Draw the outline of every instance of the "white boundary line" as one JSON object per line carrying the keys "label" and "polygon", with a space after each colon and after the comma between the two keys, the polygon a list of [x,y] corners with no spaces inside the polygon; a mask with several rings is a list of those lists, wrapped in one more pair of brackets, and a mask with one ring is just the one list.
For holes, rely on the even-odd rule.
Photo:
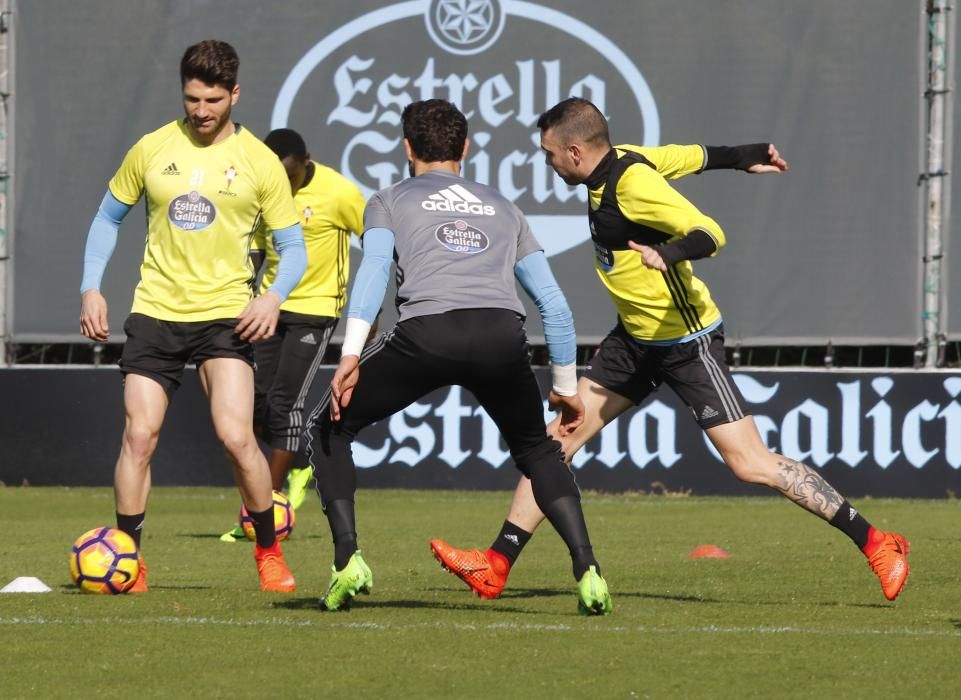
{"label": "white boundary line", "polygon": [[824,635],[857,637],[877,636],[961,638],[961,630],[916,629],[906,627],[882,629],[855,629],[845,628],[819,629],[791,626],[719,626],[715,625],[671,627],[638,625],[634,626],[603,625],[587,627],[567,624],[513,623],[470,624],[464,623],[417,623],[403,624],[372,622],[326,622],[274,617],[245,620],[232,618],[163,616],[147,618],[130,618],[108,617],[67,619],[35,617],[0,617],[0,626],[87,625],[116,625],[120,624],[143,625],[255,627],[262,626],[360,629],[401,631],[429,629],[529,631],[611,633],[690,634]]}

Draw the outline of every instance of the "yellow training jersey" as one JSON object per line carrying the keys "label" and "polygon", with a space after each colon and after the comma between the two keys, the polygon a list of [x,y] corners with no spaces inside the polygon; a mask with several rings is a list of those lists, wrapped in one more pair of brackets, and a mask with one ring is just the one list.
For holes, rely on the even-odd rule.
{"label": "yellow training jersey", "polygon": [[664,273],[644,267],[640,254],[628,247],[629,239],[651,247],[664,244],[697,230],[706,231],[715,241],[719,250],[725,243],[724,233],[716,222],[702,213],[665,181],[700,171],[706,163],[706,151],[700,146],[679,146],[643,147],[620,145],[612,149],[585,182],[590,190],[589,218],[596,255],[596,272],[613,300],[624,328],[637,340],[653,342],[676,340],[704,329],[720,319],[720,313],[705,284],[694,275],[691,261],[681,261]]}
{"label": "yellow training jersey", "polygon": [[[361,233],[365,200],[357,186],[333,169],[312,161],[314,173],[311,179],[294,194],[294,201],[303,228],[308,261],[307,269],[301,280],[282,305],[281,310],[318,316],[339,317],[345,304],[349,269],[350,232]],[[268,227],[262,224],[253,244],[253,248],[266,251],[265,267],[261,287],[261,294],[272,285],[276,276],[279,257],[274,247],[267,244]]]}
{"label": "yellow training jersey", "polygon": [[254,273],[248,256],[251,240],[262,218],[273,229],[285,228],[298,222],[286,173],[276,154],[243,127],[215,145],[203,146],[195,141],[181,119],[144,136],[130,149],[108,188],[120,202],[133,205],[145,194],[147,217],[147,236],[140,283],[136,286],[132,311],[168,321],[202,321],[239,316],[251,298]]}

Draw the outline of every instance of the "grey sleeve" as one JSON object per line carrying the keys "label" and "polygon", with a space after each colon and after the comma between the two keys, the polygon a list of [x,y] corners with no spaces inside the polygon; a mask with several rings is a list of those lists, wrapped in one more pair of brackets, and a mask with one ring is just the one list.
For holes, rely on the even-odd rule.
{"label": "grey sleeve", "polygon": [[376,192],[368,201],[364,211],[364,219],[363,226],[365,231],[372,228],[381,227],[393,230],[390,213],[386,204],[384,201],[383,192]]}
{"label": "grey sleeve", "polygon": [[536,239],[525,216],[518,210],[517,213],[519,225],[518,229],[517,248],[516,260],[519,261],[535,251],[543,250],[543,248]]}

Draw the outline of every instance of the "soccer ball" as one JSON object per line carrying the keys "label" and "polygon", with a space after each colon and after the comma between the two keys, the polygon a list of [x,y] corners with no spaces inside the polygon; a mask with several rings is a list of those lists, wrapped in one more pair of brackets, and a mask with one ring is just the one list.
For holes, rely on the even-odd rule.
{"label": "soccer ball", "polygon": [[136,581],[139,571],[138,551],[133,539],[127,534],[120,530],[107,527],[97,527],[83,534],[73,544],[69,558],[69,566],[72,578],[76,585],[85,591],[106,594],[118,594],[126,592]]}
{"label": "soccer ball", "polygon": [[[273,491],[273,507],[276,536],[278,540],[282,540],[291,534],[295,521],[295,512],[286,496],[278,491]],[[256,536],[253,520],[247,512],[246,507],[242,505],[240,511],[239,521],[247,539],[255,542]]]}

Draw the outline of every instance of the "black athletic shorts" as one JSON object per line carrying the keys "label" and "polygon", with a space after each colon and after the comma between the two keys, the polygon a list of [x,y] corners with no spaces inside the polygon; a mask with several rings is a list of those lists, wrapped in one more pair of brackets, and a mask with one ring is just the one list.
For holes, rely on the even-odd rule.
{"label": "black athletic shorts", "polygon": [[256,374],[255,421],[260,427],[265,441],[273,448],[294,452],[298,450],[304,425],[304,406],[318,369],[321,365],[330,338],[338,322],[337,318],[296,313],[282,310],[275,335],[265,340],[257,342],[254,347],[257,366]]}
{"label": "black athletic shorts", "polygon": [[[560,445],[546,434],[541,392],[530,363],[530,352],[522,318],[514,310],[479,308],[456,310],[404,320],[369,344],[360,357],[360,378],[349,404],[342,412],[342,421],[332,424],[329,415],[329,391],[309,416],[306,439],[308,452],[326,452],[331,431],[336,439],[352,440],[364,428],[397,412],[434,390],[458,384],[472,393],[497,426],[520,471],[529,476],[544,464],[568,472],[560,457]],[[334,451],[334,468],[352,479],[354,468],[347,455]],[[311,458],[314,466],[326,460]]]}
{"label": "black athletic shorts", "polygon": [[159,320],[139,313],[133,313],[125,320],[124,329],[126,339],[120,363],[123,374],[137,374],[153,379],[161,385],[169,397],[179,388],[185,365],[193,361],[198,367],[205,361],[214,358],[238,358],[254,366],[253,346],[239,337],[234,331],[237,324],[237,319],[224,319],[195,322],[179,322]]}
{"label": "black athletic shorts", "polygon": [[725,359],[723,326],[688,341],[666,346],[653,346],[635,342],[619,321],[617,326],[604,338],[583,375],[603,387],[639,404],[665,381],[692,410],[696,421],[704,429],[737,421],[746,416],[743,398],[732,378]]}

